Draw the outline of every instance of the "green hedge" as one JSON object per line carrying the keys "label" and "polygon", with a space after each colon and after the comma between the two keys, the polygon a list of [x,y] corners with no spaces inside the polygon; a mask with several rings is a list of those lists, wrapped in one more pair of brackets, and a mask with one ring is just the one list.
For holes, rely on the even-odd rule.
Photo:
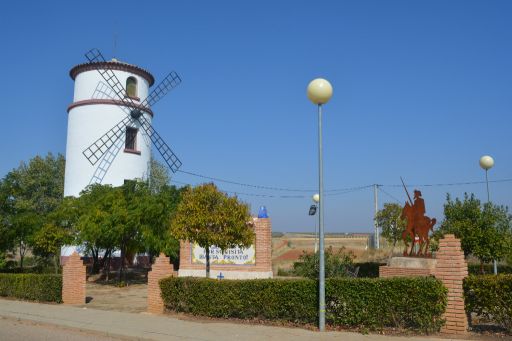
{"label": "green hedge", "polygon": [[464,284],[465,308],[467,313],[473,313],[490,321],[500,326],[510,332],[512,332],[512,275],[507,274],[505,275],[488,275],[470,276],[465,279]]}
{"label": "green hedge", "polygon": [[29,300],[47,302],[62,302],[62,275],[46,274],[8,274],[0,273],[0,296]]}
{"label": "green hedge", "polygon": [[[306,279],[226,280],[221,281],[212,279],[170,277],[160,281],[163,299],[168,310],[212,317],[287,321],[299,324],[316,324],[318,317],[318,294],[317,281]],[[326,281],[326,320],[329,325],[373,330],[388,327],[405,328],[424,332],[437,331],[443,323],[441,317],[446,305],[446,290],[439,281],[431,278],[359,279],[355,278],[331,278]]]}

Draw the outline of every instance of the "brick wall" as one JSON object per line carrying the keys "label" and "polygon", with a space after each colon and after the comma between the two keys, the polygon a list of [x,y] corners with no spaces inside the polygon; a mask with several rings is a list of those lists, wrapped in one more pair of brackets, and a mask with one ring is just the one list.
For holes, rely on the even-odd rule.
{"label": "brick wall", "polygon": [[379,267],[379,277],[385,277],[383,278],[392,277],[415,277],[428,276],[432,274],[431,269],[425,268],[408,268],[392,267],[385,265]]}
{"label": "brick wall", "polygon": [[86,267],[78,254],[75,252],[70,256],[69,256],[63,268],[63,278],[62,295],[63,303],[72,305],[85,304],[86,292]]}
{"label": "brick wall", "polygon": [[[254,218],[255,244],[255,265],[223,265],[211,264],[211,270],[230,271],[255,272],[272,272],[271,239],[271,223],[270,218]],[[205,270],[205,264],[196,264],[192,263],[191,254],[191,243],[188,241],[180,241],[180,270],[184,269],[199,270]]]}
{"label": "brick wall", "polygon": [[456,238],[453,234],[449,234],[439,241],[439,250],[436,256],[437,262],[434,274],[439,280],[441,280],[448,290],[448,303],[445,315],[446,323],[441,331],[445,333],[454,334],[466,334],[468,326],[467,316],[464,309],[463,286],[463,279],[468,276],[468,269],[461,246],[460,240]]}
{"label": "brick wall", "polygon": [[151,270],[148,274],[147,299],[147,311],[151,313],[160,314],[164,312],[164,306],[163,301],[161,297],[161,291],[158,283],[160,279],[171,276],[176,276],[177,274],[173,271],[173,267],[170,263],[170,259],[163,254],[156,258]]}

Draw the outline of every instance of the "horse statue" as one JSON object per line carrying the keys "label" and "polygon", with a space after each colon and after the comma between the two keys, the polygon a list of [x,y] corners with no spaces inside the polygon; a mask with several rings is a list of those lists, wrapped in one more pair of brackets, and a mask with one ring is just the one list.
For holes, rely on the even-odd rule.
{"label": "horse statue", "polygon": [[[406,227],[402,234],[402,238],[405,245],[405,249],[403,253],[404,256],[412,256],[416,242],[416,236],[419,236],[419,244],[420,246],[418,252],[414,255],[419,256],[428,256],[428,248],[430,243],[429,234],[431,229],[433,232],[433,227],[437,222],[435,218],[432,219],[427,216],[418,216],[415,211],[413,206],[408,202],[406,202],[402,210],[401,219],[405,219],[407,223]],[[409,246],[408,241],[408,236],[413,241],[409,253],[408,250]]]}

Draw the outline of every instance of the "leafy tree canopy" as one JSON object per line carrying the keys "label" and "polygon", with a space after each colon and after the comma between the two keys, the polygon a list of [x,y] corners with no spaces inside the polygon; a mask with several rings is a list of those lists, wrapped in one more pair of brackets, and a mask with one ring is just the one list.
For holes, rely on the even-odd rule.
{"label": "leafy tree canopy", "polygon": [[402,238],[402,234],[405,229],[406,225],[406,220],[400,219],[402,208],[399,204],[395,203],[384,203],[382,210],[378,211],[375,219],[377,224],[381,229],[381,234],[386,240],[394,245]]}
{"label": "leafy tree canopy", "polygon": [[447,194],[447,200],[444,206],[444,212],[445,218],[436,236],[448,233],[453,233],[457,237],[461,239],[462,248],[466,256],[471,254],[477,257],[482,262],[489,262],[495,259],[500,260],[509,254],[512,243],[512,217],[508,212],[508,208],[490,203],[482,204],[473,194],[469,195],[465,193],[463,201],[458,198],[454,200]]}
{"label": "leafy tree canopy", "polygon": [[53,211],[59,206],[63,199],[64,172],[65,162],[64,157],[60,154],[55,157],[50,153],[45,157],[36,156],[27,163],[22,162],[19,167],[9,172],[0,182],[0,229],[3,230],[1,246],[18,250],[21,268],[23,266],[23,259],[28,248],[33,246],[35,234],[44,224],[48,214]]}
{"label": "leafy tree canopy", "polygon": [[209,277],[209,247],[214,245],[223,250],[233,247],[249,247],[254,241],[254,231],[250,225],[251,219],[249,205],[239,202],[236,197],[230,197],[219,191],[213,183],[209,183],[192,188],[187,188],[184,192],[171,225],[171,232],[177,239],[193,241],[206,250],[206,272]]}

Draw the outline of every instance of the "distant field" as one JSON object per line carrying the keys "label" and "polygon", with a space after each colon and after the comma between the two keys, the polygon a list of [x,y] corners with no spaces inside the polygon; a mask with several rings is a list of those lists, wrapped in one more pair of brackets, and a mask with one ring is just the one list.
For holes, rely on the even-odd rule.
{"label": "distant field", "polygon": [[[278,268],[284,269],[288,269],[293,266],[293,263],[299,259],[300,255],[306,252],[310,253],[314,252],[315,244],[315,237],[313,233],[284,233],[279,232],[273,233],[272,244],[273,274],[277,274]],[[385,246],[380,250],[374,250],[369,247],[369,234],[360,234],[330,233],[325,235],[325,248],[332,247],[335,251],[345,247],[346,252],[351,251],[355,256],[355,262],[362,262],[386,259],[391,249]]]}

